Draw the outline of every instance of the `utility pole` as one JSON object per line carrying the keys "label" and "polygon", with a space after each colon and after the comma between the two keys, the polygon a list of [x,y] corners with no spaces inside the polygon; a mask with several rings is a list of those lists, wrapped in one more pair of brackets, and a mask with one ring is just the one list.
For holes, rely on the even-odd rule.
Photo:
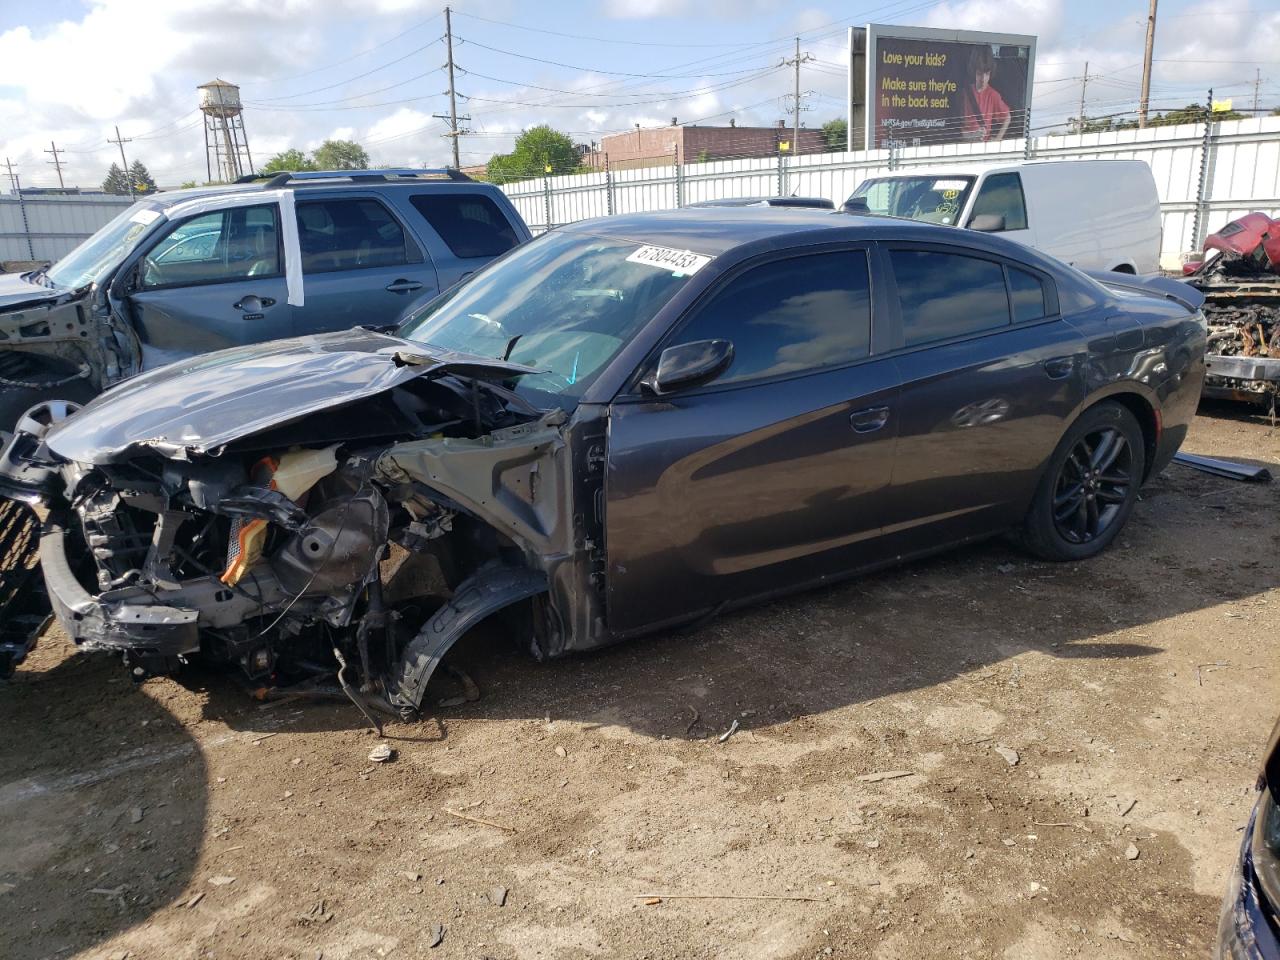
{"label": "utility pole", "polygon": [[1087,83],[1089,78],[1088,67],[1088,61],[1085,61],[1080,98],[1077,133],[1083,134],[1085,126],[1085,107]]}
{"label": "utility pole", "polygon": [[1145,46],[1143,68],[1138,116],[1138,128],[1145,128],[1147,122],[1155,31],[1157,7],[1157,0],[1150,0]]}
{"label": "utility pole", "polygon": [[1255,68],[1255,80],[1252,113],[1256,118],[1259,108],[1259,96],[1261,80],[1260,72],[1260,68]]}
{"label": "utility pole", "polygon": [[799,140],[801,104],[800,81],[800,67],[802,63],[815,59],[811,54],[806,53],[802,56],[800,50],[800,38],[797,36],[795,57],[790,59],[784,59],[780,65],[794,65],[794,115],[793,130],[792,153],[795,154],[799,152]]}
{"label": "utility pole", "polygon": [[51,140],[51,149],[44,152],[53,154],[53,160],[47,162],[55,166],[59,181],[59,185],[61,189],[65,189],[61,166],[61,162],[58,156],[59,152],[54,141]]}
{"label": "utility pole", "polygon": [[122,138],[118,126],[115,126],[116,138],[115,140],[108,139],[108,143],[117,144],[120,150],[124,175],[128,186],[130,198],[134,198],[134,187],[132,178],[125,155],[124,146],[125,143],[131,142],[131,138]]}
{"label": "utility pole", "polygon": [[471,131],[459,130],[458,125],[459,120],[466,121],[472,119],[468,116],[459,117],[457,113],[455,81],[455,65],[453,53],[453,39],[451,27],[451,8],[446,6],[444,11],[446,27],[447,65],[449,85],[448,92],[450,104],[450,111],[448,115],[433,114],[436,119],[448,120],[451,130],[444,135],[452,139],[452,151],[453,167],[460,170],[459,137]]}
{"label": "utility pole", "polygon": [[10,181],[12,190],[16,191],[20,189],[19,184],[19,176],[13,172],[13,167],[10,160],[7,156],[5,159],[5,165],[7,169],[7,176]]}

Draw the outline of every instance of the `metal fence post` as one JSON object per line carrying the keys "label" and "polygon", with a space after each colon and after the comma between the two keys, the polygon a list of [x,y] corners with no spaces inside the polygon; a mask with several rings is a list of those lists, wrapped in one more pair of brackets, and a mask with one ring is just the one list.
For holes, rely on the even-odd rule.
{"label": "metal fence post", "polygon": [[552,195],[549,174],[544,173],[544,197],[545,219],[545,229],[549,231],[552,227]]}
{"label": "metal fence post", "polygon": [[673,156],[675,176],[675,195],[676,207],[680,208],[684,206],[684,190],[683,169],[681,163],[680,150],[678,145],[673,146]]}
{"label": "metal fence post", "polygon": [[785,159],[784,155],[780,150],[778,154],[777,163],[777,196],[786,196],[785,185]]}
{"label": "metal fence post", "polygon": [[606,203],[607,215],[613,216],[615,211],[614,206],[613,183],[611,170],[607,154],[605,160],[605,181]]}
{"label": "metal fence post", "polygon": [[1210,165],[1210,156],[1213,145],[1212,122],[1213,90],[1209,89],[1208,96],[1205,124],[1201,146],[1201,153],[1192,236],[1192,250],[1201,250],[1203,246],[1203,231],[1206,225],[1207,217],[1206,207]]}
{"label": "metal fence post", "polygon": [[34,249],[30,227],[27,215],[25,202],[23,198],[22,190],[19,185],[15,190],[17,196],[21,218],[30,260],[35,261]]}

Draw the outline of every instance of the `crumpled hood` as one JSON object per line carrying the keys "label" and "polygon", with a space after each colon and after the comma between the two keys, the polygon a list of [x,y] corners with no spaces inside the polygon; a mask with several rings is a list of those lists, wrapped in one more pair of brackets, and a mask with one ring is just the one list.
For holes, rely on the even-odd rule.
{"label": "crumpled hood", "polygon": [[214,451],[230,442],[306,415],[375,395],[420,376],[443,371],[489,377],[536,371],[522,365],[436,349],[403,339],[358,328],[351,330],[228,349],[167,365],[129,380],[95,398],[83,410],[50,430],[44,441],[57,456],[79,463],[106,463],[126,459],[137,447],[149,447],[173,459]]}
{"label": "crumpled hood", "polygon": [[0,311],[5,311],[32,306],[59,298],[68,293],[23,280],[21,274],[0,274]]}

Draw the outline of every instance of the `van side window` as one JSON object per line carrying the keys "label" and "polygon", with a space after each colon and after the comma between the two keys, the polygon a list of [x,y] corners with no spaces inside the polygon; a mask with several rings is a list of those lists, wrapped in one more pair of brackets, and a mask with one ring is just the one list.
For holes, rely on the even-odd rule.
{"label": "van side window", "polygon": [[1033,274],[1013,267],[1007,267],[1010,295],[1015,323],[1037,320],[1046,316],[1048,312],[1043,282]]}
{"label": "van side window", "polygon": [[142,286],[146,288],[236,280],[280,275],[276,204],[266,204],[261,206],[238,207],[206,213],[178,223],[144,256],[141,273]]}
{"label": "van side window", "polygon": [[891,249],[889,253],[901,307],[904,345],[908,347],[1009,325],[1010,321],[1009,301],[1002,265],[996,262],[968,256],[924,250]]}
{"label": "van side window", "polygon": [[975,200],[970,222],[980,215],[1000,216],[1004,218],[1004,231],[1027,229],[1025,201],[1019,176],[1016,172],[990,175],[983,183]]}

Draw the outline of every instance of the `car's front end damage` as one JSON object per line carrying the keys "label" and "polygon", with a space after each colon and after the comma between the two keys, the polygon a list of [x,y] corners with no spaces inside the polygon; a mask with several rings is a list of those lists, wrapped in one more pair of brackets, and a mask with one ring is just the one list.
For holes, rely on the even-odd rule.
{"label": "car's front end damage", "polygon": [[1274,407],[1280,387],[1280,223],[1261,213],[1251,213],[1230,223],[1205,241],[1206,256],[1189,271],[1188,281],[1205,295],[1204,311],[1209,324],[1206,384],[1204,390],[1206,396],[1246,401]]}
{"label": "car's front end damage", "polygon": [[258,685],[338,675],[344,687],[365,705],[410,715],[420,709],[430,673],[462,630],[489,613],[537,597],[519,609],[522,640],[539,657],[564,651],[571,632],[583,643],[600,632],[592,568],[602,470],[589,462],[603,434],[587,410],[537,409],[509,387],[527,367],[442,351],[360,329],[214,354],[138,377],[110,392],[64,424],[29,421],[5,450],[0,480],[7,495],[43,504],[48,510],[40,547],[41,566],[58,621],[81,650],[120,653],[135,678],[172,672],[194,657],[233,664]]}

